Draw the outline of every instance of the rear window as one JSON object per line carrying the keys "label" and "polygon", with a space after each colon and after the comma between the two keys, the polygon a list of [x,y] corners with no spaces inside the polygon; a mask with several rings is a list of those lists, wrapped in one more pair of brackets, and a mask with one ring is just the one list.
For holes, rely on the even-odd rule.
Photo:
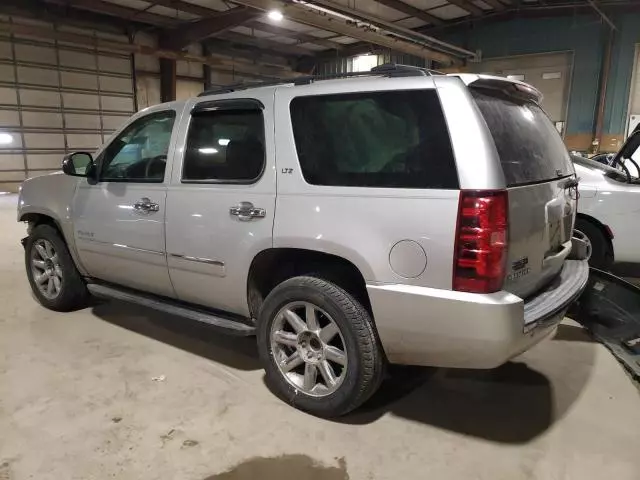
{"label": "rear window", "polygon": [[508,186],[542,182],[573,174],[574,170],[567,150],[559,134],[545,113],[537,104],[508,97],[497,92],[471,88],[471,92],[488,126],[497,149]]}
{"label": "rear window", "polygon": [[411,91],[377,92],[299,97],[292,100],[290,108],[295,142],[303,176],[308,183],[318,185],[377,187],[458,189],[457,174],[448,132],[436,91],[413,90]]}

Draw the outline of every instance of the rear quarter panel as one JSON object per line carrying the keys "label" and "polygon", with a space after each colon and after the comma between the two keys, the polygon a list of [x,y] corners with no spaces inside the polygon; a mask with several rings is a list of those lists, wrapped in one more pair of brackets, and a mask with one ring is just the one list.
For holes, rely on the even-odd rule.
{"label": "rear quarter panel", "polygon": [[[359,269],[367,283],[401,283],[450,289],[452,281],[452,262],[459,194],[458,190],[435,190],[320,186],[308,184],[302,175],[294,142],[289,107],[290,101],[299,94],[297,87],[282,87],[276,91],[276,140],[278,183],[274,229],[274,247],[304,248],[338,255],[350,261]],[[400,275],[391,268],[389,258],[391,248],[401,240],[414,240],[426,253],[426,266],[420,274],[411,278]],[[345,87],[339,82],[319,82],[309,87],[304,87],[304,94],[323,94],[345,92]],[[348,91],[372,91],[388,89],[384,81],[374,79],[351,84]],[[418,80],[409,79],[401,85],[394,82],[395,89],[433,88],[433,81],[425,76]]]}

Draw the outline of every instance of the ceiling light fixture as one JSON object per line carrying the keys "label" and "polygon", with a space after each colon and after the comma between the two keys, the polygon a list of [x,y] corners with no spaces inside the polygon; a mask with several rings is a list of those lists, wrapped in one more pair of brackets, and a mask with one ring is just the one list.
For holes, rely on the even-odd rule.
{"label": "ceiling light fixture", "polygon": [[278,10],[272,10],[268,12],[268,18],[271,20],[279,22],[279,21],[283,20],[284,17],[282,13]]}

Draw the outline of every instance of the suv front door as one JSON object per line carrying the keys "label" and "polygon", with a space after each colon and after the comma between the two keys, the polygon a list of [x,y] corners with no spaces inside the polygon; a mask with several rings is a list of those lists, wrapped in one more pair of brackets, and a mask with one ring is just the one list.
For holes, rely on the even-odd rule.
{"label": "suv front door", "polygon": [[249,314],[247,302],[247,275],[253,258],[262,250],[272,248],[272,232],[275,208],[276,184],[273,113],[273,94],[257,95],[252,99],[233,99],[210,101],[199,98],[191,103],[192,108],[190,116],[185,114],[178,137],[185,142],[176,146],[172,180],[168,189],[166,234],[167,258],[171,280],[179,299],[245,316]]}
{"label": "suv front door", "polygon": [[164,229],[166,194],[165,178],[169,178],[170,170],[167,166],[167,159],[173,143],[174,129],[180,112],[171,108],[160,110],[135,118],[103,149],[96,159],[99,171],[99,179],[97,183],[83,179],[76,192],[73,208],[75,242],[82,263],[91,276],[109,282],[169,297],[175,296],[168,274],[164,238]]}

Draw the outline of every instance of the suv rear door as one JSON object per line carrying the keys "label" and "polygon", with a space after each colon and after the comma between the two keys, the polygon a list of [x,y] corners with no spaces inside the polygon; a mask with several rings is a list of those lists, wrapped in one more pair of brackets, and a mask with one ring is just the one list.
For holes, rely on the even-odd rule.
{"label": "suv rear door", "polygon": [[272,247],[272,233],[275,209],[276,182],[273,133],[273,91],[252,91],[250,97],[216,99],[201,97],[189,102],[180,129],[180,141],[176,149],[173,172],[167,195],[166,245],[169,274],[177,296],[180,300],[247,316],[247,275],[252,261],[259,252]]}
{"label": "suv rear door", "polygon": [[577,206],[577,186],[574,169],[565,146],[554,126],[536,101],[534,90],[525,85],[499,80],[482,79],[470,85],[471,93],[492,136],[502,167],[508,191],[509,205],[509,242],[504,289],[524,298],[530,296],[546,284],[559,273],[571,249],[571,238]]}

